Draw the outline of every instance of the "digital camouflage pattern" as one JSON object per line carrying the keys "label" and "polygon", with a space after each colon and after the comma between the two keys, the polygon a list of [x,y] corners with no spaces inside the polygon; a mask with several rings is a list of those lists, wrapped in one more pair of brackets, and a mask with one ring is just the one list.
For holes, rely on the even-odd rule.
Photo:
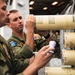
{"label": "digital camouflage pattern", "polygon": [[[29,58],[33,56],[33,53],[31,49],[27,44],[24,45],[23,50],[19,54],[15,56],[13,52],[13,50],[12,50],[13,48],[10,45],[8,45],[8,43],[5,41],[5,39],[0,35],[0,54],[1,54],[1,57],[0,57],[0,75],[17,75],[18,73],[21,73],[29,65],[29,59],[26,58]],[[25,59],[26,59],[26,60]],[[2,71],[1,71],[2,70]]]}

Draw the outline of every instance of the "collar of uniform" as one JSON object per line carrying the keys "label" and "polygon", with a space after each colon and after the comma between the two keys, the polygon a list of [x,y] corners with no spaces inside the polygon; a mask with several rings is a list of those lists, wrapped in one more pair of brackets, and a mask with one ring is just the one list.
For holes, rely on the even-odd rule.
{"label": "collar of uniform", "polygon": [[16,39],[21,41],[24,42],[25,42],[26,38],[25,32],[24,35],[24,39],[21,38],[17,36],[13,33],[12,32],[12,37],[16,38]]}
{"label": "collar of uniform", "polygon": [[4,43],[7,44],[6,40],[0,35],[0,43]]}

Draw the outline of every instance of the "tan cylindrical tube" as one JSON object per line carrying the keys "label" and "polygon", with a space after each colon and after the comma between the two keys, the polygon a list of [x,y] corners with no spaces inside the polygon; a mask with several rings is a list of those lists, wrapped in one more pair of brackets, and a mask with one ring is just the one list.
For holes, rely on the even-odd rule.
{"label": "tan cylindrical tube", "polygon": [[75,75],[75,68],[67,68],[55,67],[45,67],[45,75]]}
{"label": "tan cylindrical tube", "polygon": [[73,32],[65,32],[64,35],[64,47],[67,48],[74,48],[75,46],[75,33]]}
{"label": "tan cylindrical tube", "polygon": [[75,28],[75,16],[73,15],[50,15],[46,16],[48,15],[45,15],[41,16],[36,16],[36,28],[39,30],[64,30],[71,29]]}
{"label": "tan cylindrical tube", "polygon": [[75,50],[62,50],[62,64],[65,65],[75,65]]}

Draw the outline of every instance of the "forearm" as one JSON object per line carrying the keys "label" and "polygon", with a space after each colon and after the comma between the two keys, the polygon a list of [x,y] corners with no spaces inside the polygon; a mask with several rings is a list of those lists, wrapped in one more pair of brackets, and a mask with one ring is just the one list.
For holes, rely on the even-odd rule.
{"label": "forearm", "polygon": [[33,51],[34,47],[34,31],[33,30],[31,31],[27,31],[26,39],[26,43],[27,43]]}
{"label": "forearm", "polygon": [[36,65],[33,63],[30,65],[24,70],[23,75],[35,75],[39,68],[36,66],[38,65]]}
{"label": "forearm", "polygon": [[26,43],[30,46],[33,51],[34,47],[34,31],[36,20],[34,15],[29,15],[27,18],[25,26],[27,30]]}
{"label": "forearm", "polygon": [[29,65],[29,63],[30,59],[24,59],[26,60],[15,58],[14,58],[12,62],[13,64],[12,68],[14,68],[10,71],[13,72],[15,74],[17,74],[23,72]]}

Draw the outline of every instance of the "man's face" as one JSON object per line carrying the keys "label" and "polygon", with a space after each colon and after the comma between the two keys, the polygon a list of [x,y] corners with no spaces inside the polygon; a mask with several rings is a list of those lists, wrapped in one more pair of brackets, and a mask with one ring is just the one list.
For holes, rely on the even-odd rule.
{"label": "man's face", "polygon": [[23,31],[23,25],[24,25],[22,17],[19,13],[20,12],[14,12],[16,13],[12,13],[9,15],[10,21],[10,28],[14,31],[18,32]]}
{"label": "man's face", "polygon": [[8,11],[6,9],[6,4],[4,0],[0,0],[0,27],[4,26],[6,22],[7,15]]}

